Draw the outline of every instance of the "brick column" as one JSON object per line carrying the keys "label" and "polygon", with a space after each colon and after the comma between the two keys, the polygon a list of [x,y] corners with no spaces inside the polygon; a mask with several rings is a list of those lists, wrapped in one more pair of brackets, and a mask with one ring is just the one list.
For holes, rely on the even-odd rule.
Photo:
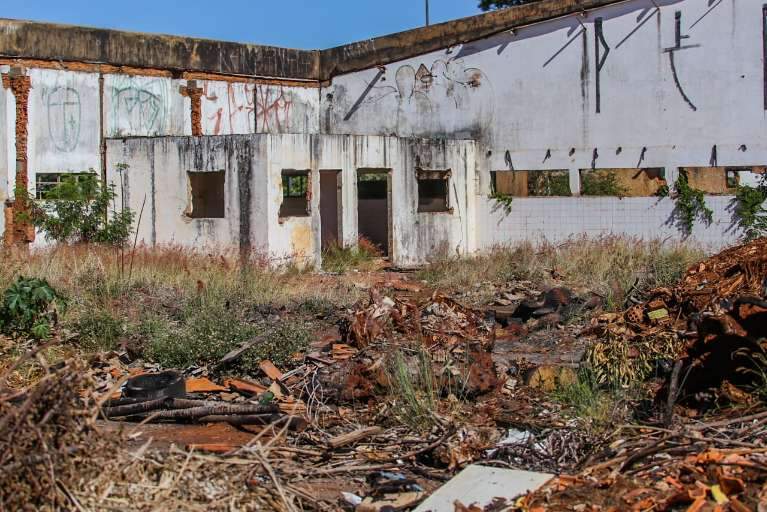
{"label": "brick column", "polygon": [[15,98],[16,109],[15,114],[16,164],[16,171],[14,191],[14,199],[6,205],[6,230],[4,238],[6,245],[33,242],[35,234],[34,228],[28,217],[30,210],[28,198],[28,155],[27,151],[28,139],[28,107],[29,91],[31,87],[30,78],[25,75],[25,70],[20,68],[11,68],[10,73],[2,75],[2,86],[11,91]]}
{"label": "brick column", "polygon": [[191,127],[193,136],[202,136],[201,105],[201,99],[203,92],[203,88],[198,88],[195,80],[189,80],[186,87],[180,87],[181,94],[190,98],[191,102]]}

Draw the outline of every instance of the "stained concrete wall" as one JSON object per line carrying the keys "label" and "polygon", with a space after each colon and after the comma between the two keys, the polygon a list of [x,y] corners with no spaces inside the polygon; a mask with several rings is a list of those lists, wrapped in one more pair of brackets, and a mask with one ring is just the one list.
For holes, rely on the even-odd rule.
{"label": "stained concrete wall", "polygon": [[[29,192],[35,193],[36,174],[41,173],[82,172],[92,169],[100,173],[102,164],[100,147],[102,134],[107,137],[191,136],[191,99],[179,92],[189,81],[160,76],[116,74],[103,74],[103,96],[99,82],[100,73],[71,71],[56,69],[29,68],[26,72],[31,82],[28,110],[29,150]],[[203,92],[201,103],[203,133],[207,135],[287,132],[316,133],[318,129],[319,89],[290,86],[256,85],[256,82],[197,81]],[[0,200],[12,196],[15,176],[15,101],[12,93],[4,88],[0,93],[0,149]],[[2,72],[8,72],[8,66],[1,66]]]}
{"label": "stained concrete wall", "polygon": [[28,72],[32,86],[30,93],[28,107],[29,119],[29,144],[28,148],[30,187],[33,191],[36,173],[63,172],[83,172],[89,169],[99,170],[101,165],[99,148],[100,140],[99,84],[98,75],[83,73],[38,69],[33,69]]}
{"label": "stained concrete wall", "polygon": [[[751,166],[767,164],[764,57],[763,2],[755,0],[633,0],[589,11],[586,16],[573,15],[520,28],[395,63],[334,78],[322,92],[322,130],[331,133],[394,134],[427,137],[475,138],[486,147],[480,167],[477,234],[479,245],[544,236],[555,239],[586,232],[611,231],[632,235],[681,236],[681,231],[665,223],[672,204],[651,199],[530,199],[515,201],[510,215],[502,219],[490,214],[494,203],[488,197],[491,170],[571,169],[571,182],[579,169],[602,168],[667,167],[671,176],[681,166]],[[738,232],[728,230],[730,215],[727,198],[709,198],[718,220],[710,229],[694,231],[694,237],[720,246],[735,240]]]}
{"label": "stained concrete wall", "polygon": [[[348,245],[357,240],[357,173],[360,168],[391,169],[391,224],[393,228],[392,261],[399,265],[412,265],[451,254],[465,254],[474,249],[471,242],[473,180],[464,177],[473,171],[476,154],[473,141],[430,141],[388,137],[257,134],[195,138],[183,137],[109,140],[107,145],[108,179],[118,185],[127,205],[137,212],[144,211],[138,230],[139,241],[148,244],[180,244],[201,249],[209,246],[251,249],[274,263],[282,263],[290,259],[312,263],[320,262],[321,232],[319,202],[319,169],[341,169],[341,188],[342,236]],[[190,202],[187,172],[224,170],[226,174],[226,215],[224,219],[191,219],[185,214]],[[452,212],[418,213],[416,167],[440,170],[452,169],[450,184]],[[280,218],[283,170],[311,170],[311,197],[308,216]],[[129,169],[121,174],[113,170],[119,162],[129,164]]]}
{"label": "stained concrete wall", "polygon": [[[13,118],[9,120],[8,111],[13,112],[13,97],[8,91],[0,86],[0,207],[4,207],[6,200],[9,196],[12,185],[10,173],[10,165],[12,158],[10,147],[15,143],[15,138],[7,135],[12,132],[13,125],[9,123]],[[3,233],[5,228],[5,216],[0,214],[0,233]],[[7,66],[0,66],[0,73],[6,73],[8,70]]]}

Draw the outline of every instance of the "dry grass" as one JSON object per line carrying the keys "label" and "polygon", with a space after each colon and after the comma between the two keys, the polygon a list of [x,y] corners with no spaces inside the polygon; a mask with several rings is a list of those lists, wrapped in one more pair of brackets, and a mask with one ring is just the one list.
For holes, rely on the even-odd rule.
{"label": "dry grass", "polygon": [[642,291],[653,287],[670,285],[676,282],[688,267],[703,256],[703,251],[695,245],[663,242],[658,240],[647,241],[615,236],[606,236],[597,239],[577,238],[561,244],[545,243],[537,246],[530,243],[525,243],[509,247],[499,247],[485,254],[467,258],[451,259],[435,263],[419,272],[419,276],[435,286],[445,289],[464,289],[483,282],[500,283],[518,280],[527,280],[546,285],[563,285],[578,289],[587,289],[602,295],[610,308],[621,308],[628,294],[635,290]]}
{"label": "dry grass", "polygon": [[[0,290],[5,288],[19,275],[42,277],[69,300],[67,309],[59,312],[59,332],[76,332],[75,344],[86,352],[125,348],[135,355],[175,366],[208,363],[226,353],[232,346],[271,328],[285,334],[287,326],[279,326],[274,313],[290,311],[292,331],[279,338],[280,342],[253,356],[286,359],[288,349],[297,349],[308,342],[307,322],[322,311],[331,311],[354,302],[363,292],[344,278],[322,281],[321,275],[293,268],[277,270],[254,258],[242,265],[237,254],[202,254],[178,248],[138,249],[133,256],[115,249],[93,246],[60,246],[51,250],[33,251],[29,254],[9,253],[2,255],[5,264],[0,269]],[[10,353],[0,349],[0,354],[6,358]]]}

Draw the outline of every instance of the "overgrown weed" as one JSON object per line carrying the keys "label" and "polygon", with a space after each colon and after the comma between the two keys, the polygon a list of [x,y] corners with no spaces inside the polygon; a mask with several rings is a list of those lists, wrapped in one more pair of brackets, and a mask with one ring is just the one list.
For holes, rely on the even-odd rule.
{"label": "overgrown weed", "polygon": [[559,403],[568,410],[573,416],[583,421],[591,428],[598,430],[603,430],[614,426],[617,419],[624,417],[630,413],[629,405],[636,393],[635,390],[615,385],[601,386],[596,377],[586,368],[581,368],[577,374],[577,379],[573,382],[561,382],[550,395],[553,400]]}
{"label": "overgrown weed", "polygon": [[464,289],[483,282],[505,282],[519,280],[527,280],[546,285],[563,285],[577,289],[585,288],[605,297],[609,309],[623,309],[628,295],[645,291],[658,286],[670,286],[680,278],[689,266],[702,257],[703,251],[696,245],[664,242],[659,240],[646,241],[618,236],[604,236],[594,239],[582,237],[573,239],[561,244],[544,243],[537,246],[528,242],[506,247],[498,247],[487,253],[470,257],[448,259],[434,263],[419,271],[418,277],[442,289]]}
{"label": "overgrown weed", "polygon": [[437,407],[439,400],[439,394],[433,369],[431,359],[425,350],[419,348],[413,355],[407,355],[400,349],[395,349],[390,354],[385,368],[390,390],[394,415],[400,422],[417,430],[427,430],[438,424]]}
{"label": "overgrown weed", "polygon": [[382,256],[381,252],[373,243],[366,239],[361,237],[358,241],[356,245],[349,247],[344,247],[336,243],[332,245],[322,253],[322,269],[329,272],[343,273],[353,269],[362,270],[372,270],[375,266],[375,259]]}

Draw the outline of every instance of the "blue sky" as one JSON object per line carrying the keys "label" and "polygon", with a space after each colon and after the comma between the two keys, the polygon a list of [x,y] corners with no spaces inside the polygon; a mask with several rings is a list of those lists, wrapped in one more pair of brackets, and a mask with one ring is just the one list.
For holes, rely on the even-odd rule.
{"label": "blue sky", "polygon": [[[0,17],[44,21],[146,32],[165,33],[309,49],[324,48],[421,26],[424,22],[424,0],[206,0],[130,0],[123,2],[112,0],[23,0],[15,2],[5,2],[0,12]],[[432,23],[478,14],[478,0],[430,0]]]}

